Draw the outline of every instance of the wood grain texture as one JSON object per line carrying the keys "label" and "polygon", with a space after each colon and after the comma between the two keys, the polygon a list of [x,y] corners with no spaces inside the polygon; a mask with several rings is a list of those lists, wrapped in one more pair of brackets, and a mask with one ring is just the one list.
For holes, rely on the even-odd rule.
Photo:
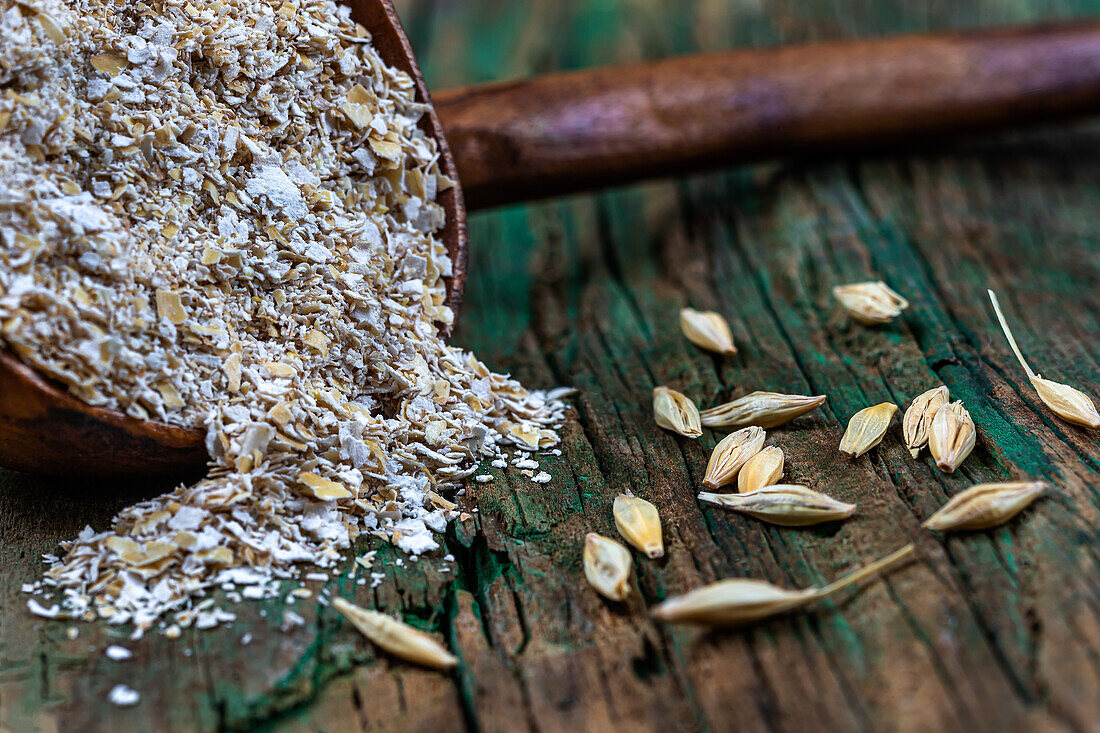
{"label": "wood grain texture", "polygon": [[[7,554],[0,580],[0,724],[14,730],[282,730],[708,730],[1085,731],[1100,721],[1100,573],[1097,566],[1100,454],[1096,435],[1055,421],[1036,398],[997,331],[983,289],[997,288],[1025,352],[1043,374],[1100,395],[1100,207],[1100,135],[1087,126],[895,157],[853,158],[735,171],[474,216],[466,308],[456,340],[534,385],[573,384],[582,390],[564,430],[564,455],[543,460],[554,481],[542,487],[512,473],[469,487],[466,502],[480,511],[446,535],[457,566],[443,574],[438,557],[393,567],[397,555],[383,547],[376,562],[387,576],[373,592],[340,578],[332,591],[393,612],[446,638],[464,662],[452,678],[382,659],[329,609],[297,600],[304,627],[279,631],[287,600],[244,605],[231,629],[127,642],[125,628],[81,625],[79,639],[23,611],[19,584],[36,577],[39,556],[89,523],[102,528],[119,507],[165,487],[50,482],[0,473],[0,532]],[[1096,3],[880,2],[581,0],[531,4],[503,0],[409,0],[399,5],[429,82],[435,87],[740,45],[1027,21],[1098,11]],[[845,525],[793,530],[777,528],[694,501],[714,434],[689,443],[656,428],[649,415],[649,390],[667,382],[706,403],[761,388],[830,395],[824,408],[769,434],[787,453],[789,478],[861,505]],[[753,576],[790,586],[824,582],[909,540],[917,541],[921,560],[803,614],[780,618],[749,629],[709,633],[653,625],[644,609],[671,594],[723,576]],[[902,405],[938,381],[966,403],[979,429],[978,448],[954,476],[909,457],[896,424],[879,449],[853,462],[835,453],[844,422],[860,407],[890,399]],[[636,556],[636,596],[610,606],[585,588],[579,557],[585,531],[614,532],[610,501],[626,487],[658,505],[664,518],[668,556],[655,563]],[[968,483],[1023,475],[1048,478],[1058,488],[1003,529],[945,539],[919,530],[919,523]],[[894,326],[872,330],[851,325],[830,299],[833,284],[881,276],[914,304]],[[679,333],[676,310],[684,304],[720,310],[730,318],[741,354],[718,360],[689,346]],[[118,681],[141,690],[143,704],[121,711],[104,702]],[[136,652],[131,662],[109,662],[101,649],[120,640]]]}

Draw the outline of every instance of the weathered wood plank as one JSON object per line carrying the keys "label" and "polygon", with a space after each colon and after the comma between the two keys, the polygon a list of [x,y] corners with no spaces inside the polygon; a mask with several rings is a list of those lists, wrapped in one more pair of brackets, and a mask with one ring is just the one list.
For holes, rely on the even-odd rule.
{"label": "weathered wood plank", "polygon": [[[438,558],[394,567],[397,555],[382,547],[376,562],[388,577],[374,589],[343,576],[328,581],[334,592],[395,612],[446,637],[464,663],[452,678],[384,660],[328,609],[306,601],[244,604],[232,629],[130,643],[136,659],[114,664],[101,654],[127,630],[81,625],[78,639],[23,612],[19,585],[39,572],[38,556],[89,523],[97,527],[148,487],[60,486],[10,474],[0,475],[0,526],[9,557],[0,578],[0,725],[16,730],[213,730],[262,724],[289,730],[800,730],[816,728],[894,730],[1089,729],[1100,719],[1100,638],[1097,555],[1100,457],[1097,436],[1055,421],[1036,399],[991,321],[983,289],[999,289],[1025,352],[1042,372],[1100,395],[1100,317],[1096,137],[1086,129],[986,142],[912,156],[765,167],[478,215],[471,222],[471,276],[458,341],[540,387],[568,383],[580,388],[575,416],[564,424],[562,456],[542,459],[555,481],[543,487],[513,473],[468,488],[477,517],[447,532],[457,570],[442,574]],[[409,0],[400,4],[430,83],[439,86],[710,48],[1060,17],[1097,11],[1096,2],[754,2],[614,0],[556,2]],[[672,384],[707,403],[760,388],[829,394],[826,407],[770,435],[788,455],[788,477],[860,504],[859,515],[841,526],[786,531],[694,501],[714,435],[686,442],[652,425],[648,392],[658,383]],[[706,633],[653,625],[645,608],[670,594],[722,577],[749,575],[792,586],[822,583],[911,539],[919,544],[919,561],[807,614],[780,618],[747,630]],[[938,381],[966,402],[980,429],[978,449],[953,477],[907,455],[896,429],[867,457],[848,462],[834,448],[850,414],[873,401],[906,401]],[[669,553],[657,563],[637,558],[637,594],[624,604],[607,604],[584,587],[579,542],[589,529],[614,534],[609,503],[627,488],[661,507]],[[1005,529],[946,539],[921,532],[919,522],[967,483],[1022,475],[1050,478],[1059,489]],[[869,276],[884,277],[914,302],[902,321],[879,330],[851,326],[830,300],[832,285]],[[686,303],[730,314],[741,353],[721,360],[692,349],[679,334],[675,311]],[[140,688],[143,704],[121,711],[103,700],[116,681]],[[302,615],[305,625],[282,632],[287,608]]]}

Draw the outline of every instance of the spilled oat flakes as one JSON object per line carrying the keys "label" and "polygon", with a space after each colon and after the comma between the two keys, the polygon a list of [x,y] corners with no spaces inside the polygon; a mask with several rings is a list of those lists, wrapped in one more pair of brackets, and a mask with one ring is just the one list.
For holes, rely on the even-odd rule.
{"label": "spilled oat flakes", "polygon": [[0,8],[0,343],[88,403],[180,425],[205,427],[212,464],[206,479],[121,511],[107,532],[84,531],[28,590],[51,596],[28,604],[40,615],[133,622],[140,633],[168,611],[173,625],[210,626],[233,617],[195,597],[213,586],[232,582],[246,599],[274,593],[277,579],[332,568],[359,534],[374,533],[415,554],[433,550],[456,506],[445,498],[484,456],[498,456],[506,446],[532,452],[555,444],[563,392],[531,392],[436,335],[454,316],[444,301],[451,264],[438,236],[445,216],[436,196],[452,184],[439,171],[437,146],[416,126],[423,112],[409,76],[384,64],[346,8],[321,0],[187,2],[183,0],[33,0]]}

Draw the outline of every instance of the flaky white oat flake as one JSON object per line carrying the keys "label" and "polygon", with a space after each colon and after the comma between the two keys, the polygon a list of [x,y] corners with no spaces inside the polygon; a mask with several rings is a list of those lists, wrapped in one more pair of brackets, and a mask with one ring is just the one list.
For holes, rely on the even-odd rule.
{"label": "flaky white oat flake", "polygon": [[0,7],[0,344],[86,402],[138,417],[205,428],[212,466],[204,480],[122,510],[106,532],[87,529],[50,562],[45,588],[57,597],[33,607],[62,616],[135,624],[139,633],[166,613],[173,629],[211,626],[233,617],[197,595],[222,583],[261,589],[243,597],[273,596],[278,579],[336,565],[359,535],[374,534],[415,555],[438,548],[438,535],[458,511],[437,499],[455,490],[483,458],[497,458],[506,446],[533,452],[556,444],[564,391],[531,392],[437,336],[454,318],[444,299],[452,264],[439,237],[446,216],[436,197],[454,184],[440,171],[438,147],[418,126],[425,109],[408,74],[385,65],[347,9],[328,0],[205,3],[86,0],[29,0]]}

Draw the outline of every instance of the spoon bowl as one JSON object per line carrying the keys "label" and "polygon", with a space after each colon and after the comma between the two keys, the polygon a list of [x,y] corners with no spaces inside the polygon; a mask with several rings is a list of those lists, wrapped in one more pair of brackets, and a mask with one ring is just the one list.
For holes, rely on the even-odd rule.
{"label": "spoon bowl", "polygon": [[[38,474],[89,478],[182,477],[201,475],[208,458],[202,429],[134,418],[115,411],[87,405],[58,384],[21,362],[10,350],[0,348],[0,466]],[[350,0],[353,19],[371,32],[373,45],[385,62],[408,73],[415,83],[418,101],[426,103],[428,110],[420,120],[420,127],[438,143],[441,171],[457,183],[457,171],[413,52],[390,0]],[[452,276],[446,279],[448,305],[457,314],[461,304],[467,263],[466,216],[461,190],[457,184],[436,198],[447,214],[441,238],[452,260]]]}

